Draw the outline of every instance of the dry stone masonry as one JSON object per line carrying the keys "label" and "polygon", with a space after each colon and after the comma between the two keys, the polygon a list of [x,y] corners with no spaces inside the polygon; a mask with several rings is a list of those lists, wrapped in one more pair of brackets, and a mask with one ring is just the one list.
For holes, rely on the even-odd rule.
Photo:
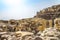
{"label": "dry stone masonry", "polygon": [[49,7],[44,9],[39,12],[37,12],[37,13],[33,18],[29,18],[18,20],[10,19],[12,20],[0,20],[0,40],[60,40],[60,5],[55,5],[51,7]]}

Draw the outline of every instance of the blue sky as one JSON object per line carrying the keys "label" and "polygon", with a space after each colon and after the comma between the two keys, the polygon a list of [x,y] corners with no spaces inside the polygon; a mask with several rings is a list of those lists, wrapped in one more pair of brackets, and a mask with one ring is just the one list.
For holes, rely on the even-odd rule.
{"label": "blue sky", "polygon": [[37,14],[35,13],[41,10],[50,6],[60,4],[60,0],[0,0],[0,19],[5,20],[13,19],[17,19],[30,18],[34,16],[35,15]]}

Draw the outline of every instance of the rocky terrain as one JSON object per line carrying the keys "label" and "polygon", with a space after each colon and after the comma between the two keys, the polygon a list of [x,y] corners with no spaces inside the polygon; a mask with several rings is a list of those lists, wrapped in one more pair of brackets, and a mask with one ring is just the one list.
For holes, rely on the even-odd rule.
{"label": "rocky terrain", "polygon": [[56,30],[55,28],[51,27],[52,28],[48,28],[43,31],[44,32],[39,31],[35,36],[34,33],[30,32],[21,31],[13,32],[0,32],[0,40],[60,40],[60,31]]}
{"label": "rocky terrain", "polygon": [[36,12],[38,13],[32,18],[28,18],[19,20],[10,19],[12,20],[0,20],[0,40],[60,40],[60,5],[55,5],[51,7],[48,7],[48,8],[41,10],[40,12]]}

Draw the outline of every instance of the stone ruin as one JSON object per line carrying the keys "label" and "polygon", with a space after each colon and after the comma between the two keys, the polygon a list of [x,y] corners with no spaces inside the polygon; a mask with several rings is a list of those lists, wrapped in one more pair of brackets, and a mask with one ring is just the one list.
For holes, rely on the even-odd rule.
{"label": "stone ruin", "polygon": [[15,20],[13,19],[6,21],[8,20],[0,20],[0,40],[60,40],[60,5],[55,5],[51,7],[49,7],[47,8],[42,10],[39,12],[37,12],[37,16],[36,14],[33,18],[28,18],[19,20]]}

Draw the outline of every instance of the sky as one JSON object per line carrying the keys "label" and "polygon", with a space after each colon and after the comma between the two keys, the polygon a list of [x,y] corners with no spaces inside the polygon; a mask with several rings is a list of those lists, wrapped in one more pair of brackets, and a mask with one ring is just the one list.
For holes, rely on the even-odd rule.
{"label": "sky", "polygon": [[60,0],[0,0],[0,20],[5,20],[14,19],[18,20],[17,19],[30,18],[34,17],[37,13],[38,12],[43,9],[49,7],[53,5],[57,5],[60,4]]}

